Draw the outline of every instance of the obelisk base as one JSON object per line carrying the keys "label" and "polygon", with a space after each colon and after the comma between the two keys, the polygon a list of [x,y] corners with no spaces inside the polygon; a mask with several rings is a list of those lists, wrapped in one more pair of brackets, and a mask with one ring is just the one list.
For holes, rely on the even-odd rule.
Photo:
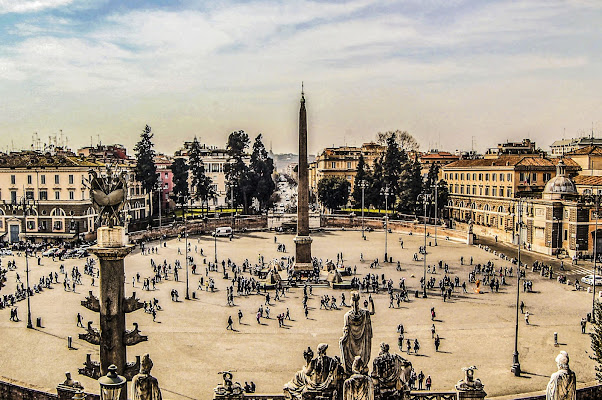
{"label": "obelisk base", "polygon": [[308,272],[313,271],[313,265],[311,257],[311,244],[313,240],[310,236],[296,236],[294,240],[296,248],[296,255],[295,262],[293,267],[294,273],[301,272]]}

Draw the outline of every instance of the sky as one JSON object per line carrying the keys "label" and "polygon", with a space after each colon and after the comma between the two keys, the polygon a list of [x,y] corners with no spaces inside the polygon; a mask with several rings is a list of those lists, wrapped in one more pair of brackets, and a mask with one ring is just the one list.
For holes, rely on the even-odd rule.
{"label": "sky", "polygon": [[62,130],[72,148],[99,143],[120,143],[132,149],[146,123],[153,128],[156,149],[169,155],[195,136],[208,145],[224,147],[229,132],[243,130],[252,138],[263,133],[264,143],[275,152],[297,152],[298,113],[302,80],[308,109],[309,153],[314,153],[327,146],[358,145],[376,138],[376,133],[396,129],[409,131],[419,142],[422,150],[484,150],[502,142],[530,138],[547,151],[553,140],[602,133],[602,28],[602,2],[598,0],[535,1],[443,0],[350,0],[259,0],[239,1],[217,0],[0,0],[0,151],[29,148],[35,131],[44,142]]}

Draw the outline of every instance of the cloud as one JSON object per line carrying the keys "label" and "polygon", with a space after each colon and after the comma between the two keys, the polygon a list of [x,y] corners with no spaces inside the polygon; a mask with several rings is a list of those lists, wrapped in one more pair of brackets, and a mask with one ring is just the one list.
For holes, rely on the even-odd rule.
{"label": "cloud", "polygon": [[76,0],[0,0],[0,14],[17,13],[28,13],[41,11],[46,9],[59,8],[73,3]]}
{"label": "cloud", "polygon": [[[249,127],[268,132],[294,132],[294,117],[286,114],[287,107],[295,108],[299,82],[305,80],[314,110],[313,129],[331,132],[356,131],[359,137],[373,131],[408,127],[427,138],[449,110],[466,117],[456,131],[461,136],[476,126],[462,104],[486,114],[483,104],[515,111],[510,101],[524,87],[540,93],[555,93],[551,88],[559,81],[588,81],[592,87],[600,87],[600,33],[595,28],[600,16],[599,3],[584,1],[563,2],[547,1],[501,2],[461,1],[388,1],[359,0],[346,2],[290,1],[210,2],[181,2],[179,6],[125,9],[104,8],[81,16],[74,9],[95,4],[92,0],[77,2],[61,0],[30,2],[30,6],[63,8],[57,13],[21,16],[6,28],[13,41],[0,41],[0,96],[19,105],[19,114],[27,115],[24,104],[39,102],[54,105],[52,118],[65,119],[86,129],[76,118],[97,120],[94,110],[111,110],[104,115],[114,132],[118,121],[124,125],[148,116],[160,120],[163,129],[186,134],[203,130],[214,133]],[[0,12],[16,12],[14,4],[0,0]],[[579,93],[570,93],[574,104],[579,104]],[[591,98],[584,96],[581,104],[587,109]],[[430,108],[438,114],[424,119]],[[0,120],[6,120],[8,112],[0,111]],[[499,91],[499,96],[490,100],[489,93]],[[524,85],[531,80],[537,84]]]}

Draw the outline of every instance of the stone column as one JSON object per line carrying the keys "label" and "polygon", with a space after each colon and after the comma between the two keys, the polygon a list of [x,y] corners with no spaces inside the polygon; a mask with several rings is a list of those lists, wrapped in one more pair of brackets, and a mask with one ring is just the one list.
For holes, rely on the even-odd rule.
{"label": "stone column", "polygon": [[[124,375],[127,367],[126,354],[126,345],[124,341],[125,323],[124,305],[125,301],[124,290],[125,279],[124,274],[124,259],[133,249],[134,245],[128,245],[124,227],[98,227],[97,240],[98,244],[88,249],[99,258],[100,266],[100,369],[101,375],[106,375],[111,364],[115,365],[119,374]],[[127,399],[127,384],[122,391],[121,399]]]}
{"label": "stone column", "polygon": [[297,224],[297,235],[294,240],[296,247],[296,255],[294,268],[295,272],[311,271],[313,268],[312,264],[311,249],[312,238],[309,235],[309,170],[307,158],[307,121],[304,95],[302,91],[299,119],[299,152],[298,175],[299,182],[298,186],[297,209],[298,207]]}

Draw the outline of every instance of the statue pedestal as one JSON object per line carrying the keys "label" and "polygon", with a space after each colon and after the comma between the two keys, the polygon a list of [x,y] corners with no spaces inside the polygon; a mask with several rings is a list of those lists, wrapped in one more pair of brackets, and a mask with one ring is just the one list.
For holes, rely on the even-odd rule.
{"label": "statue pedestal", "polygon": [[457,392],[458,396],[458,400],[478,400],[484,400],[487,394],[482,390],[458,390]]}
{"label": "statue pedestal", "polygon": [[112,228],[103,226],[98,228],[97,233],[97,247],[102,248],[113,248],[124,247],[128,245],[128,240],[126,234],[125,228],[120,226],[112,227]]}
{"label": "statue pedestal", "polygon": [[[124,271],[124,258],[133,250],[134,246],[127,244],[127,238],[124,227],[118,226],[114,227],[99,227],[97,233],[97,245],[90,247],[89,251],[98,257],[100,274],[99,284],[100,294],[99,298],[100,306],[100,375],[106,375],[111,364],[117,365],[117,372],[121,375],[127,375],[126,345],[124,341],[125,323],[125,303],[124,288],[125,284]],[[121,400],[127,400],[127,389],[125,386],[121,393]]]}
{"label": "statue pedestal", "polygon": [[467,235],[467,245],[473,245],[474,243],[474,234],[471,232],[470,231]]}

